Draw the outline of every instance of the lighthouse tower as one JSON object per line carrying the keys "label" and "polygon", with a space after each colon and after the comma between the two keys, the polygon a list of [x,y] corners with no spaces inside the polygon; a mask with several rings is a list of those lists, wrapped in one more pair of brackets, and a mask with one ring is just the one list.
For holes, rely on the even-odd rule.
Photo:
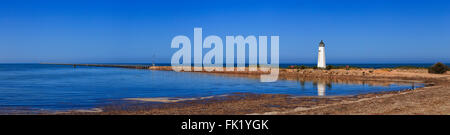
{"label": "lighthouse tower", "polygon": [[317,67],[320,68],[326,68],[325,55],[325,43],[324,45],[323,41],[322,39],[319,45],[318,60]]}

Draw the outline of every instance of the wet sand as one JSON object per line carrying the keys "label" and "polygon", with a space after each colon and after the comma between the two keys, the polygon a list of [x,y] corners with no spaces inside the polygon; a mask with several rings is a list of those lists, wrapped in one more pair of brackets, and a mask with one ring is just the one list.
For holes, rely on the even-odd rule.
{"label": "wet sand", "polygon": [[[251,115],[256,114],[282,115],[287,114],[392,114],[450,114],[450,74],[448,73],[442,75],[434,74],[428,74],[426,69],[358,69],[346,70],[342,69],[324,70],[317,70],[309,69],[301,70],[281,69],[279,78],[293,80],[319,80],[330,81],[330,80],[353,83],[358,82],[365,83],[369,82],[384,83],[392,83],[392,81],[403,82],[408,82],[412,81],[426,83],[426,87],[410,90],[365,94],[353,96],[321,97],[297,97],[289,95],[275,94],[265,94],[235,93],[225,96],[209,97],[205,98],[184,100],[180,99],[174,102],[160,102],[153,100],[146,102],[143,98],[135,97],[140,100],[133,103],[114,104],[101,107],[101,111],[91,112],[75,111],[59,112],[63,114],[103,114],[107,115],[116,114],[126,115],[141,114],[146,114],[159,115],[165,114],[188,115],[206,114],[210,115],[223,114],[232,115],[247,114]],[[240,72],[215,72],[210,74],[229,76],[257,78],[260,73]],[[153,70],[166,70],[166,67],[153,68]]]}

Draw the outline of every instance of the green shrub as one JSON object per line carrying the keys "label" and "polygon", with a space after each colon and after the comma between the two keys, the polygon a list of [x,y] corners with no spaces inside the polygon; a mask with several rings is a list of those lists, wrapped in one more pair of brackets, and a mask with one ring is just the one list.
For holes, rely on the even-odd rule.
{"label": "green shrub", "polygon": [[439,62],[435,64],[429,68],[428,69],[428,73],[438,74],[442,74],[446,73],[446,72],[448,69],[448,67],[444,64],[440,62]]}
{"label": "green shrub", "polygon": [[330,70],[335,68],[335,67],[331,65],[327,65],[326,68],[326,70]]}
{"label": "green shrub", "polygon": [[423,69],[423,67],[411,66],[396,66],[398,67],[394,67],[394,69]]}
{"label": "green shrub", "polygon": [[303,65],[302,66],[301,64],[300,69],[306,69],[307,67]]}

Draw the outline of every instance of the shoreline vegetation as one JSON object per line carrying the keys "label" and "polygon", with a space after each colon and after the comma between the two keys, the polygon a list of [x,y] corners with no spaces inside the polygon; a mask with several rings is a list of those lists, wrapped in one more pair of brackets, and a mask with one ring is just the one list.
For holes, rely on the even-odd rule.
{"label": "shoreline vegetation", "polygon": [[[392,69],[432,69],[436,67],[434,66],[438,66],[444,70],[446,69],[446,71],[450,71],[450,68],[445,65],[445,64],[439,62],[430,67],[426,67],[412,66],[407,65],[397,66],[389,68],[365,68],[368,69],[383,69],[387,70]],[[355,69],[362,69],[362,67],[346,65],[345,66],[339,65],[340,66],[332,65],[327,65],[325,69],[325,70],[336,69],[344,69],[348,70]],[[299,65],[291,65],[286,68],[288,69],[319,69],[315,66]]]}
{"label": "shoreline vegetation", "polygon": [[[224,96],[215,96],[203,98],[191,99],[178,99],[172,102],[170,98],[141,98],[139,97],[128,99],[129,103],[113,104],[92,109],[96,111],[84,110],[86,111],[75,110],[64,112],[57,112],[56,114],[96,115],[101,114],[177,114],[186,114],[190,115],[203,114],[213,115],[218,114],[230,114],[234,115],[239,114],[445,114],[450,115],[450,73],[436,74],[430,74],[427,68],[413,67],[382,68],[376,69],[351,67],[347,66],[343,67],[334,67],[321,70],[299,66],[295,66],[287,68],[280,68],[279,79],[296,80],[313,80],[349,82],[359,82],[366,83],[369,81],[382,82],[413,82],[424,83],[425,87],[415,89],[348,96],[318,97],[298,97],[290,95],[278,94],[267,94],[235,93]],[[143,66],[121,65],[85,64],[57,64],[61,65],[88,66],[129,68],[168,71],[173,69],[169,66]],[[249,72],[246,68],[246,71],[212,72],[197,72],[201,73],[230,76],[257,78],[259,74],[264,74],[264,72]]]}

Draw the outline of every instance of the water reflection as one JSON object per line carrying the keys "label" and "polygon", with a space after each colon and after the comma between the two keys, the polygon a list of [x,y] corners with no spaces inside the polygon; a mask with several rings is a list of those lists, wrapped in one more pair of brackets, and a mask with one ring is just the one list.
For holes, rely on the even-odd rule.
{"label": "water reflection", "polygon": [[[330,81],[317,80],[315,81],[311,81],[313,82],[312,85],[313,83],[313,88],[317,90],[317,95],[319,96],[323,96],[327,95],[325,93],[327,89],[330,90],[331,90],[332,86],[332,82]],[[300,81],[300,82],[302,89],[305,89],[305,82],[307,81],[301,80]]]}
{"label": "water reflection", "polygon": [[317,88],[318,96],[325,96],[325,92],[326,88],[325,87],[325,83],[324,82],[321,82],[317,83]]}
{"label": "water reflection", "polygon": [[[259,83],[260,76],[257,74],[232,74],[210,73],[204,73],[200,72],[198,73],[183,73],[183,75],[189,74],[192,75],[192,78],[197,78],[200,76],[205,77],[210,77],[211,75],[225,77],[238,78],[240,79],[236,79],[232,82],[225,81],[226,78],[221,78],[217,80],[221,82],[220,85],[222,86],[226,85],[231,86],[235,89],[242,91],[245,89],[253,89],[249,87],[254,87],[253,90],[257,90],[264,91],[263,89],[274,87],[276,93],[290,93],[299,95],[316,96],[327,96],[348,95],[352,95],[376,92],[399,90],[412,89],[425,86],[420,82],[407,81],[395,80],[359,80],[351,78],[319,78],[303,76],[289,77],[285,76],[281,76],[277,82],[271,83]],[[244,82],[248,79],[252,79],[258,81],[245,84],[239,84]],[[297,85],[292,85],[288,82],[297,82]],[[238,84],[231,84],[235,81],[238,81]],[[216,89],[220,89],[219,87],[215,88]],[[208,81],[212,80],[207,79]]]}
{"label": "water reflection", "polygon": [[[288,84],[282,82],[297,82],[296,89],[302,91],[297,91],[299,95],[331,96],[340,95],[351,95],[368,93],[372,92],[376,92],[398,90],[413,89],[424,86],[424,84],[420,82],[409,81],[393,80],[359,80],[351,78],[319,78],[303,76],[280,76],[278,81],[274,83],[264,83],[254,82],[250,84],[247,84],[245,88],[249,87],[251,85],[256,85],[255,87],[261,86],[265,88],[270,87],[276,87],[278,93],[283,93],[282,89],[288,91],[287,93],[296,93],[293,87]],[[201,75],[205,77],[213,75],[218,76],[246,79],[250,79],[259,80],[260,75],[256,74],[232,74],[210,73],[192,73],[192,77],[195,78]],[[231,85],[225,83],[222,85]],[[260,90],[261,88],[256,88],[256,90]],[[240,87],[238,88],[245,89]]]}
{"label": "water reflection", "polygon": [[415,89],[418,87],[423,87],[423,83],[411,82],[391,81],[373,81],[363,80],[359,81],[355,80],[347,80],[333,79],[325,80],[298,78],[299,83],[302,90],[308,89],[306,85],[307,85],[308,82],[312,82],[312,88],[317,91],[317,96],[326,96],[326,91],[332,90],[332,86],[335,85],[346,84],[353,85],[368,86],[366,87],[382,86],[388,88],[389,88],[394,85],[405,85],[412,86],[408,89]]}

